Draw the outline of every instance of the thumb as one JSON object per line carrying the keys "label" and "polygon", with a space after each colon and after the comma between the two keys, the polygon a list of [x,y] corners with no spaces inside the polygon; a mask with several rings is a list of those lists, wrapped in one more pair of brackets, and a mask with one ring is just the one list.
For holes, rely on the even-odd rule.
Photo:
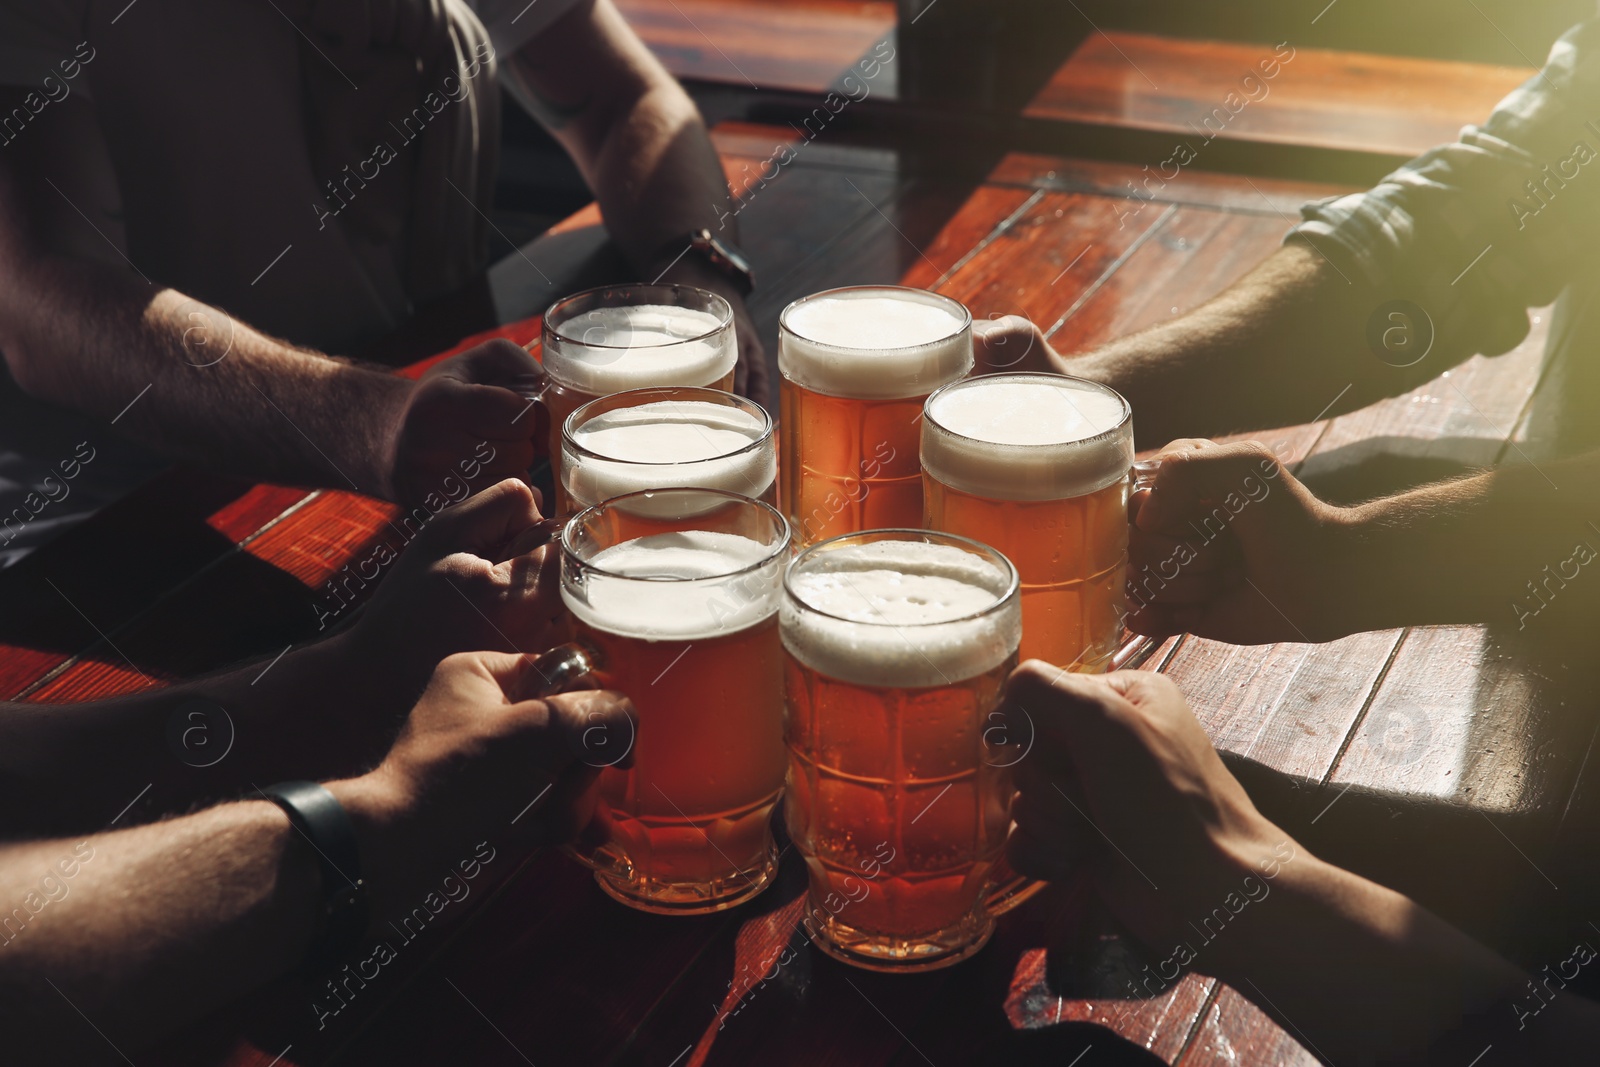
{"label": "thumb", "polygon": [[[1036,756],[1047,771],[1052,768],[1078,786],[1091,814],[1128,797],[1155,795],[1164,779],[1159,760],[1147,735],[1148,712],[1143,708],[1168,690],[1177,693],[1169,679],[1146,672],[1126,671],[1102,676],[1072,673],[1042,661],[1030,660],[1019,666],[1008,678],[1000,707],[1009,725],[1018,721],[1024,710],[1034,732]],[[1016,782],[1023,789],[1029,778],[1020,774]]]}
{"label": "thumb", "polygon": [[1079,674],[1040,660],[1028,660],[1017,667],[1007,679],[998,709],[1013,736],[1038,743],[1047,759],[1065,757],[1070,764],[1097,762],[1107,743],[1106,735],[1112,724],[1111,719],[1128,700],[1101,675]]}
{"label": "thumb", "polygon": [[612,767],[630,768],[637,731],[634,708],[628,698],[617,692],[607,690],[568,691],[545,699],[548,729],[569,764],[576,764],[593,769]]}
{"label": "thumb", "polygon": [[1055,370],[1052,361],[1054,354],[1040,328],[1022,316],[1006,315],[995,318],[975,321],[972,327],[975,363],[974,374],[1001,372],[1034,372]]}
{"label": "thumb", "polygon": [[[1225,527],[1251,503],[1272,500],[1271,485],[1293,480],[1272,451],[1258,441],[1226,445],[1187,441],[1176,443],[1158,455],[1159,462],[1148,494],[1137,509],[1134,522],[1141,531],[1178,534],[1193,522],[1202,521],[1222,511],[1220,519]],[[1276,494],[1281,501],[1285,494]]]}
{"label": "thumb", "polygon": [[508,478],[439,513],[418,538],[425,541],[429,549],[441,556],[456,552],[468,552],[495,560],[500,558],[502,548],[539,521],[541,516],[532,490],[520,479]]}

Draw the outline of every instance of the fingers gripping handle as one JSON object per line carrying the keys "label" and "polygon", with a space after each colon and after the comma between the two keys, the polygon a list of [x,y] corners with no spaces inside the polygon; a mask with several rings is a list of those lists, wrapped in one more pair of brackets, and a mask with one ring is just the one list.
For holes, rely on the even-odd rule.
{"label": "fingers gripping handle", "polygon": [[[567,691],[599,669],[594,652],[582,645],[568,642],[542,654],[533,664],[532,692],[528,694],[531,699],[543,699]],[[595,870],[611,867],[610,859],[601,852],[609,838],[609,814],[601,803],[588,824],[580,831],[576,840],[564,846],[563,851],[585,866]],[[585,760],[591,767],[597,765]]]}
{"label": "fingers gripping handle", "polygon": [[1132,491],[1136,492],[1153,488],[1161,463],[1159,457],[1134,461],[1132,465]]}
{"label": "fingers gripping handle", "polygon": [[590,649],[576,643],[568,643],[556,647],[541,655],[533,664],[534,679],[533,686],[535,691],[529,694],[529,699],[543,699],[569,690],[579,681],[595,672],[598,666]]}

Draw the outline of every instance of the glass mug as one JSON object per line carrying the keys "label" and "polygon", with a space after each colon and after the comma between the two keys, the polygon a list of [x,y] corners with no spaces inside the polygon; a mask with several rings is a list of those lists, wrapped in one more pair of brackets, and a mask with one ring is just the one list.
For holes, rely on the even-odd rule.
{"label": "glass mug", "polygon": [[630,768],[622,769],[622,751],[601,770],[595,826],[601,843],[578,857],[591,866],[602,889],[628,906],[654,913],[697,914],[728,909],[762,892],[778,868],[770,817],[784,786],[782,667],[777,622],[783,569],[791,553],[788,525],[773,506],[724,491],[679,488],[629,494],[583,510],[560,527],[561,591],[577,640],[540,657],[546,692],[557,691],[584,675],[629,697],[638,715]]}
{"label": "glass mug", "polygon": [[761,405],[727,392],[703,388],[675,387],[634,389],[590,401],[566,418],[561,435],[560,510],[572,511],[643,489],[692,487],[722,490],[776,504],[777,457],[773,421]]}
{"label": "glass mug", "polygon": [[638,284],[595,288],[571,295],[553,304],[544,314],[541,338],[543,375],[520,379],[511,385],[521,395],[546,407],[550,420],[549,453],[554,483],[560,486],[560,447],[563,423],[575,409],[594,399],[630,389],[652,386],[695,386],[731,390],[738,352],[731,305],[721,296],[695,287],[666,284]]}
{"label": "glass mug", "polygon": [[1003,861],[1012,792],[1009,757],[996,745],[992,715],[1007,675],[1015,667],[1022,625],[1016,572],[1000,552],[965,538],[918,530],[877,530],[830,539],[801,552],[786,572],[780,620],[784,659],[789,769],[785,814],[789,834],[808,865],[810,886],[805,922],[815,945],[836,958],[870,970],[907,972],[948,966],[978,951],[991,935],[995,916],[1027,898],[1040,884],[1017,879]]}
{"label": "glass mug", "polygon": [[926,397],[937,388],[966,376],[974,365],[970,312],[957,301],[924,290],[894,286],[862,286],[824,291],[790,303],[780,316],[779,345],[783,503],[797,542],[803,546],[831,537],[870,528],[919,526],[922,521],[918,423]]}
{"label": "glass mug", "polygon": [[946,386],[927,399],[920,431],[926,528],[984,540],[1006,554],[1020,573],[1023,624],[1022,659],[1038,658],[1076,671],[1103,672],[1118,648],[1124,611],[1130,477],[1134,454],[1131,409],[1122,396],[1106,386],[1065,375],[1017,373],[982,376]]}

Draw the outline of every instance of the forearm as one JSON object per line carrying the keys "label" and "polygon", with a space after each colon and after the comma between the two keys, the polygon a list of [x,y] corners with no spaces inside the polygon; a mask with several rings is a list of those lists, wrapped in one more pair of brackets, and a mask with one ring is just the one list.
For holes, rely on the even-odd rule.
{"label": "forearm", "polygon": [[1081,355],[1060,359],[1061,369],[1111,385],[1131,402],[1139,448],[1152,448],[1181,437],[1213,437],[1232,432],[1295,424],[1356,409],[1384,396],[1399,394],[1443,369],[1429,360],[1405,370],[1388,365],[1370,351],[1364,338],[1368,309],[1353,286],[1311,248],[1293,243],[1282,248],[1217,297],[1188,314]]}
{"label": "forearm", "polygon": [[169,822],[86,838],[0,846],[0,1008],[9,1063],[122,1063],[124,1050],[134,1050],[285,972],[304,956],[314,931],[320,881],[315,855],[296,838],[287,817],[273,804],[263,801],[232,804]]}
{"label": "forearm", "polygon": [[722,168],[697,109],[683,89],[632,32],[609,0],[578,8],[512,58],[503,78],[514,97],[550,130],[572,157],[596,196],[610,234],[637,270],[664,268],[663,249],[696,228],[709,228],[725,240],[738,240],[737,220]]}
{"label": "forearm", "polygon": [[189,810],[199,804],[241,795],[252,787],[290,778],[320,779],[362,771],[384,753],[399,722],[425,684],[432,663],[400,663],[373,670],[383,650],[365,648],[360,626],[313,645],[204,679],[113,699],[71,706],[30,703],[0,704],[0,836],[60,834],[99,830],[138,798],[138,812],[121,823]]}
{"label": "forearm", "polygon": [[1399,625],[1474,622],[1506,624],[1517,630],[1556,622],[1589,626],[1600,619],[1600,581],[1586,577],[1600,551],[1600,530],[1594,525],[1595,501],[1600,499],[1600,452],[1564,460],[1512,465],[1466,479],[1429,486],[1343,511],[1348,527],[1347,547],[1323,563],[1339,582],[1381,592],[1339,609],[1351,613],[1345,624],[1351,632]]}
{"label": "forearm", "polygon": [[1517,1010],[1530,995],[1528,975],[1401,895],[1303,854],[1286,866],[1273,896],[1242,918],[1217,974],[1333,1063],[1412,1062],[1464,1063],[1491,1042],[1520,1062],[1566,1062],[1600,1038],[1600,1007],[1571,995],[1556,1000],[1535,1027]]}
{"label": "forearm", "polygon": [[271,339],[218,310],[170,289],[156,290],[120,270],[43,253],[7,266],[0,290],[0,348],[17,382],[32,396],[115,422],[116,431],[177,458],[256,480],[351,489],[377,496],[391,496],[385,464],[388,431],[413,385],[381,370],[353,365]]}
{"label": "forearm", "polygon": [[739,229],[719,160],[695,107],[677,83],[668,79],[641,96],[611,131],[595,161],[592,185],[614,240],[638,269],[662,270],[675,254],[668,247],[697,229],[707,228],[724,240],[738,242]]}

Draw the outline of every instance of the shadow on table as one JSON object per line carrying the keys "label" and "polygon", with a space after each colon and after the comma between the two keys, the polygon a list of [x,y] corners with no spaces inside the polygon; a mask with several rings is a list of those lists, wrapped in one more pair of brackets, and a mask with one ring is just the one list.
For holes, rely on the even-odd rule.
{"label": "shadow on table", "polygon": [[[47,654],[33,659],[57,661],[80,654],[121,667],[127,660],[139,672],[153,678],[176,678],[212,669],[238,659],[276,650],[315,631],[312,591],[293,576],[237,547],[220,517],[249,508],[251,485],[179,468],[161,476],[139,492],[104,509],[95,520],[75,528],[0,575],[0,602],[13,608],[0,612],[0,644]],[[263,523],[304,495],[304,490],[275,490],[258,508]],[[144,637],[157,617],[177,627],[163,632],[160,640]],[[18,676],[22,686],[35,679]]]}
{"label": "shadow on table", "polygon": [[957,1061],[975,1067],[1000,1067],[1004,1065],[1105,1067],[1165,1067],[1166,1060],[1096,1024],[1083,1022],[1064,1022],[1046,1029],[1014,1030],[997,1037],[973,1058]]}

